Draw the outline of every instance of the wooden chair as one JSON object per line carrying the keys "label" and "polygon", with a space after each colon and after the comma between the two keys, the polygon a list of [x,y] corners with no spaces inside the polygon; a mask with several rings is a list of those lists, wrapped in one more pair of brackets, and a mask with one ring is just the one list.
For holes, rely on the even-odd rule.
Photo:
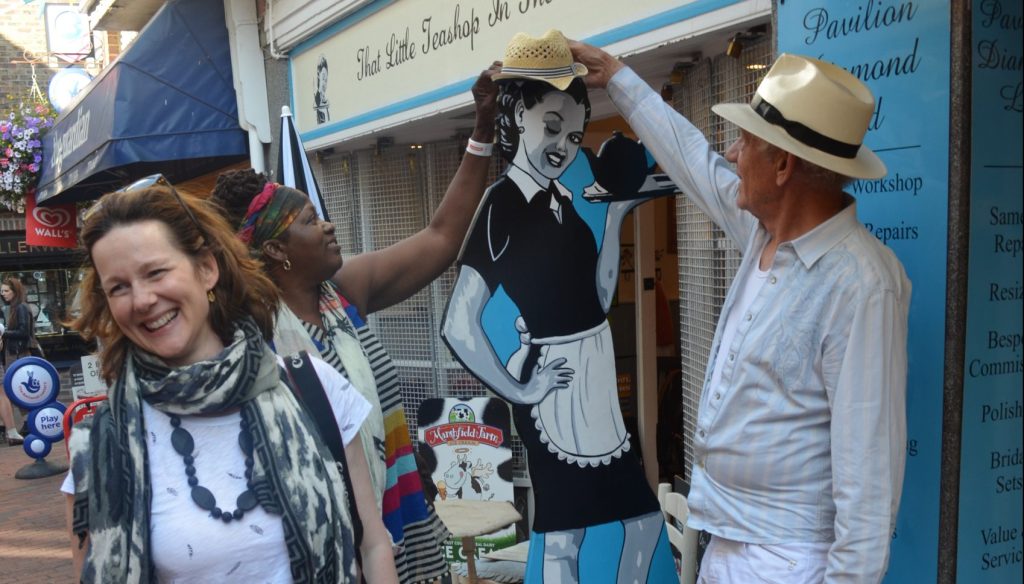
{"label": "wooden chair", "polygon": [[688,507],[686,498],[680,493],[672,492],[669,484],[661,483],[658,487],[658,499],[666,520],[669,539],[672,548],[680,554],[679,569],[679,584],[696,584],[697,531],[685,526],[688,515]]}

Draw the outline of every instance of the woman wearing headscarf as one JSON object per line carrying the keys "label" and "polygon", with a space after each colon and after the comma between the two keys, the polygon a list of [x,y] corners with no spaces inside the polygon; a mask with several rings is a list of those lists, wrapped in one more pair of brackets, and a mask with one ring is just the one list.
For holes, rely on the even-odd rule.
{"label": "woman wearing headscarf", "polygon": [[[284,379],[280,360],[268,347],[278,300],[274,287],[216,211],[203,201],[180,195],[168,186],[149,186],[106,195],[86,221],[81,235],[86,254],[80,316],[70,324],[86,338],[101,340],[101,373],[110,385],[107,399],[93,417],[75,426],[69,441],[72,468],[62,490],[70,496],[73,556],[83,583],[157,582],[276,582],[317,583],[356,582],[359,576],[350,498],[372,510],[374,501],[356,430],[370,408],[348,382],[323,362],[313,362],[351,456],[347,466],[353,487],[350,491],[342,477],[346,469],[331,455],[315,422]],[[370,582],[396,582],[388,536],[374,512],[363,515],[362,571]]]}
{"label": "woman wearing headscarf", "polygon": [[481,74],[473,87],[477,121],[467,152],[428,227],[391,246],[342,260],[333,225],[318,218],[306,193],[271,183],[250,170],[222,174],[212,196],[239,227],[239,235],[263,261],[272,280],[279,286],[283,303],[278,313],[273,342],[278,354],[289,355],[302,350],[318,355],[347,376],[374,408],[360,432],[381,514],[395,544],[395,560],[402,583],[435,580],[448,570],[440,548],[447,534],[433,510],[426,505],[405,418],[400,384],[395,366],[365,320],[369,314],[405,300],[430,283],[454,261],[483,191],[490,161],[488,148],[477,150],[493,141],[494,102],[497,91],[489,76],[498,69],[496,65]]}

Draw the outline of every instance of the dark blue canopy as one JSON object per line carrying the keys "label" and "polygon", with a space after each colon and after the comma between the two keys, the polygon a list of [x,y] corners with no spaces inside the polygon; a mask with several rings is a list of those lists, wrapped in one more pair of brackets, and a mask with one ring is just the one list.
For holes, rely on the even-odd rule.
{"label": "dark blue canopy", "polygon": [[105,69],[61,115],[43,140],[43,170],[37,192],[37,202],[43,205],[93,199],[139,177],[161,171],[173,183],[203,174],[248,157],[247,135],[239,126],[223,2],[206,0],[172,0],[165,4],[115,62]]}

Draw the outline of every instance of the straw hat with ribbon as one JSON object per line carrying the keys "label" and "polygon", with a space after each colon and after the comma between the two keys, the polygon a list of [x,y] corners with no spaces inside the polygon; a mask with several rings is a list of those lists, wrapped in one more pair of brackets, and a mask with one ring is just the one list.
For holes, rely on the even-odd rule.
{"label": "straw hat with ribbon", "polygon": [[552,29],[537,39],[521,32],[514,35],[506,48],[501,72],[492,76],[493,80],[512,79],[530,79],[546,82],[560,90],[564,91],[575,78],[585,76],[588,70],[582,63],[574,62],[567,40],[560,31]]}
{"label": "straw hat with ribbon", "polygon": [[872,93],[859,79],[839,67],[816,59],[784,53],[777,60],[760,84],[750,104],[717,104],[711,108],[717,114],[763,140],[814,164],[849,177],[870,179],[884,176],[887,172],[884,163],[862,142],[874,112],[874,99]]}

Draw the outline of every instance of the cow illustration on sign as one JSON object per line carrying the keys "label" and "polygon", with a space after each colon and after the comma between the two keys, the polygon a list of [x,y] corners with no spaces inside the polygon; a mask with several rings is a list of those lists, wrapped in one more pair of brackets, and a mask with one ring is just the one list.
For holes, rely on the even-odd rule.
{"label": "cow illustration on sign", "polygon": [[[494,497],[493,493],[484,493],[491,490],[489,486],[484,480],[494,473],[493,464],[489,462],[485,464],[481,459],[477,459],[476,463],[471,463],[466,454],[459,454],[444,474],[443,479],[437,483],[440,500],[444,500],[450,497],[461,499],[466,498],[478,498],[482,500],[488,500]],[[477,494],[471,497],[468,492],[463,489],[468,486]]]}
{"label": "cow illustration on sign", "polygon": [[[614,295],[618,275],[620,226],[627,211],[653,195],[673,193],[674,187],[651,174],[643,147],[620,136],[606,143],[596,158],[588,153],[575,164],[590,115],[589,95],[581,78],[587,68],[573,61],[565,38],[556,30],[536,39],[519,32],[508,45],[500,75],[498,137],[503,156],[511,163],[506,172],[486,191],[462,250],[458,275],[444,318],[442,336],[458,359],[489,388],[512,404],[514,420],[525,446],[534,490],[535,508],[526,582],[586,582],[606,578],[608,565],[590,565],[579,558],[618,558],[618,582],[669,581],[673,567],[659,506],[631,449],[618,401],[612,341],[606,316]],[[490,326],[494,320],[516,341],[506,344]],[[586,187],[574,193],[568,175]]]}

